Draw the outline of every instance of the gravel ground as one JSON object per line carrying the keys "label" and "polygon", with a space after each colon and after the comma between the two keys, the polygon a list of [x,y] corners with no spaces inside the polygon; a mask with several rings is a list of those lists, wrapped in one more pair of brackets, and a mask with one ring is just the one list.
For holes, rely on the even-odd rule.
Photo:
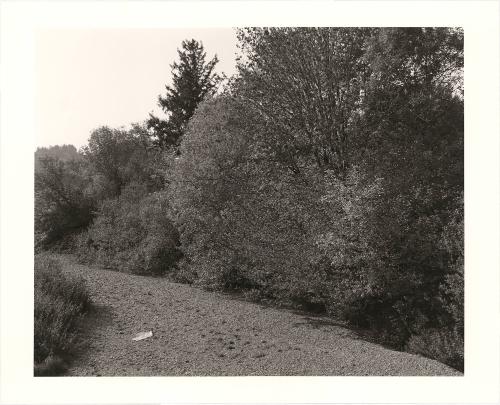
{"label": "gravel ground", "polygon": [[[95,307],[82,326],[82,346],[67,373],[72,376],[165,376],[188,375],[192,376],[253,375],[462,375],[456,371],[439,362],[408,353],[393,351],[361,339],[353,332],[327,318],[314,316],[276,308],[270,308],[158,278],[145,277],[74,264],[72,257],[60,255],[60,259],[65,272],[81,275],[87,282]],[[132,337],[139,332],[152,330],[154,336],[140,341],[132,341]]]}

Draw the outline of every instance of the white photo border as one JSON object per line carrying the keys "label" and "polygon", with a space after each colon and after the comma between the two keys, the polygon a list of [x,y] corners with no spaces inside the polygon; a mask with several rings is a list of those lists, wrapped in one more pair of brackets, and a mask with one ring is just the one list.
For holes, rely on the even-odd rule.
{"label": "white photo border", "polygon": [[[500,38],[499,25],[500,7],[497,1],[221,1],[137,1],[1,2],[0,22],[1,111],[0,116],[0,243],[0,404],[39,404],[222,403],[226,404],[275,403],[500,403],[500,373],[499,184]],[[466,282],[465,374],[461,377],[90,377],[33,378],[33,185],[35,138],[35,42],[37,29],[54,29],[217,27],[234,27],[239,26],[444,26],[463,27],[465,34],[465,275]]]}

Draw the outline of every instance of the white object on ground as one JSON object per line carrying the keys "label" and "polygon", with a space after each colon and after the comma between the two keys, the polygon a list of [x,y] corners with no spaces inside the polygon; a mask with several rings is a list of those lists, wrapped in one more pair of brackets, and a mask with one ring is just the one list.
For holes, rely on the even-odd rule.
{"label": "white object on ground", "polygon": [[147,331],[149,332],[142,332],[138,333],[135,337],[132,338],[133,341],[137,341],[142,340],[147,338],[152,337],[153,334],[152,331]]}

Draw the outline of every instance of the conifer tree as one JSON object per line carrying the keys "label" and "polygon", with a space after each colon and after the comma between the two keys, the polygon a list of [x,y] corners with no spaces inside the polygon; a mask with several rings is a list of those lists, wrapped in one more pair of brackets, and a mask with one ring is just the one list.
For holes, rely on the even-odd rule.
{"label": "conifer tree", "polygon": [[165,120],[151,114],[147,122],[148,127],[152,132],[155,144],[162,148],[177,146],[189,120],[192,116],[198,104],[206,97],[214,93],[220,80],[219,76],[214,71],[214,67],[219,61],[216,55],[206,63],[206,54],[202,43],[193,39],[183,41],[181,47],[178,51],[179,61],[174,62],[171,66],[172,72],[172,86],[166,86],[167,93],[164,97],[160,95],[158,99],[158,104],[166,115]]}

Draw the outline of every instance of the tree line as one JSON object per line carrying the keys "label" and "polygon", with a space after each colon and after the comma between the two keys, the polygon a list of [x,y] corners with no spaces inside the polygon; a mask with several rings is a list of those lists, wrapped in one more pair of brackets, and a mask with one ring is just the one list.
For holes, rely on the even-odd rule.
{"label": "tree line", "polygon": [[427,355],[463,370],[463,31],[449,28],[246,28],[237,30],[239,53],[236,75],[226,79],[216,74],[217,57],[207,60],[202,44],[194,40],[182,42],[178,60],[171,65],[173,81],[158,101],[165,114],[151,117],[127,130],[104,127],[95,130],[80,152],[70,146],[36,151],[35,196],[35,235],[38,249],[68,249],[77,253],[81,261],[132,272],[166,276],[210,289],[239,291],[250,299],[272,302],[326,313],[372,332],[380,341],[397,348]]}

